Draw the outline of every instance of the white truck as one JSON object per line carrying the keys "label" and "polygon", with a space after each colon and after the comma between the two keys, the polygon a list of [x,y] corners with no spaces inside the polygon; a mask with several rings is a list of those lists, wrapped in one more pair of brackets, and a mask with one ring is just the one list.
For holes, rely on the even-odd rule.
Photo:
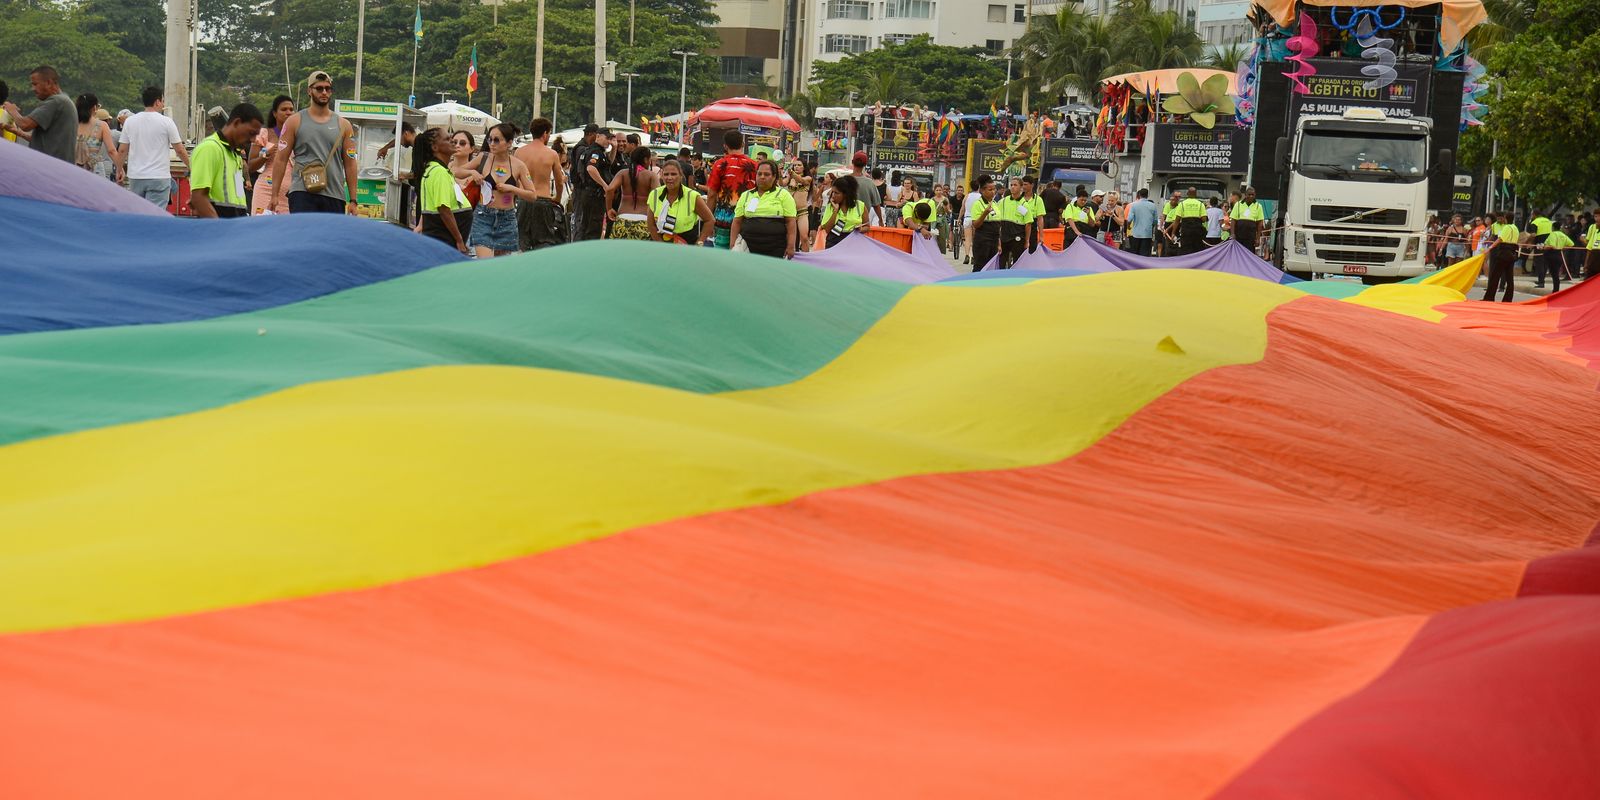
{"label": "white truck", "polygon": [[1453,153],[1440,148],[1429,165],[1434,121],[1424,117],[1389,118],[1382,109],[1353,107],[1338,115],[1306,115],[1299,119],[1292,136],[1278,138],[1276,156],[1280,172],[1288,176],[1274,249],[1280,265],[1296,277],[1309,278],[1316,273],[1359,276],[1365,284],[1387,283],[1425,273],[1426,235],[1430,175],[1454,173]]}

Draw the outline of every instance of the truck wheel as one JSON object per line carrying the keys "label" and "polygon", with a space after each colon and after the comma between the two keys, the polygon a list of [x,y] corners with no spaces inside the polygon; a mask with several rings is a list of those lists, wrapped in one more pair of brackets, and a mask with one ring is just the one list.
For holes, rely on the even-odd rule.
{"label": "truck wheel", "polygon": [[1362,281],[1363,285],[1371,286],[1395,283],[1403,279],[1397,276],[1369,276],[1362,276]]}
{"label": "truck wheel", "polygon": [[1294,271],[1287,271],[1290,275],[1301,280],[1309,281],[1314,279],[1314,274],[1310,272]]}

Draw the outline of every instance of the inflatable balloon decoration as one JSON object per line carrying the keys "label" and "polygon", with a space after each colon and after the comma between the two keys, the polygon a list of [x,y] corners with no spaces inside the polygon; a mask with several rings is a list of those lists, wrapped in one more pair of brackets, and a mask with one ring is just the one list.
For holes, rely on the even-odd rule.
{"label": "inflatable balloon decoration", "polygon": [[1284,72],[1284,77],[1292,81],[1295,93],[1308,94],[1309,89],[1302,79],[1316,74],[1316,68],[1308,62],[1318,54],[1319,48],[1316,40],[1317,27],[1313,19],[1306,12],[1300,12],[1297,34],[1285,43],[1286,48],[1295,53],[1284,60],[1295,65],[1295,72]]}
{"label": "inflatable balloon decoration", "polygon": [[1463,99],[1461,115],[1461,129],[1483,125],[1482,116],[1488,110],[1481,102],[1483,96],[1488,90],[1489,86],[1484,80],[1486,73],[1485,67],[1468,55],[1464,55],[1462,63],[1466,71],[1465,82],[1463,88]]}
{"label": "inflatable balloon decoration", "polygon": [[1257,92],[1259,59],[1263,48],[1259,40],[1253,46],[1248,56],[1237,65],[1236,74],[1238,93],[1236,101],[1235,121],[1238,126],[1244,128],[1252,127],[1255,120],[1255,108]]}
{"label": "inflatable balloon decoration", "polygon": [[1348,16],[1342,24],[1339,18],[1340,7],[1330,8],[1330,20],[1335,27],[1346,32],[1353,31],[1357,42],[1363,49],[1362,56],[1378,62],[1363,67],[1361,71],[1372,79],[1363,83],[1363,87],[1370,90],[1382,88],[1393,83],[1399,75],[1394,67],[1397,60],[1393,39],[1377,37],[1377,32],[1390,30],[1403,22],[1406,16],[1405,7],[1395,6],[1397,13],[1393,21],[1385,22],[1382,12],[1391,7],[1383,6],[1368,8],[1346,8]]}

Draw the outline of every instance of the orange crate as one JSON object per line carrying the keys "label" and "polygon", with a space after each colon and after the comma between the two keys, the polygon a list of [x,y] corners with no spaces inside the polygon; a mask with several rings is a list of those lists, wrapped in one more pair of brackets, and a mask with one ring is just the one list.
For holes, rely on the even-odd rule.
{"label": "orange crate", "polygon": [[1046,247],[1054,251],[1062,251],[1064,242],[1064,228],[1046,228],[1041,231],[1039,237],[1042,244]]}
{"label": "orange crate", "polygon": [[867,236],[909,254],[912,250],[912,231],[908,229],[891,227],[862,226]]}

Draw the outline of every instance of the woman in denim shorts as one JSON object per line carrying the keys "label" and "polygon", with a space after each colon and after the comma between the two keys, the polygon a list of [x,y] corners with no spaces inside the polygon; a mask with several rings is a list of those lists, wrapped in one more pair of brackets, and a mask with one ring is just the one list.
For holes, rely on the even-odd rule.
{"label": "woman in denim shorts", "polygon": [[514,202],[519,197],[530,202],[538,198],[530,185],[531,179],[525,164],[510,153],[510,144],[517,134],[517,128],[508,122],[491,127],[485,139],[487,154],[479,163],[474,178],[483,182],[481,194],[482,202],[475,211],[469,242],[479,259],[518,252],[517,215]]}

